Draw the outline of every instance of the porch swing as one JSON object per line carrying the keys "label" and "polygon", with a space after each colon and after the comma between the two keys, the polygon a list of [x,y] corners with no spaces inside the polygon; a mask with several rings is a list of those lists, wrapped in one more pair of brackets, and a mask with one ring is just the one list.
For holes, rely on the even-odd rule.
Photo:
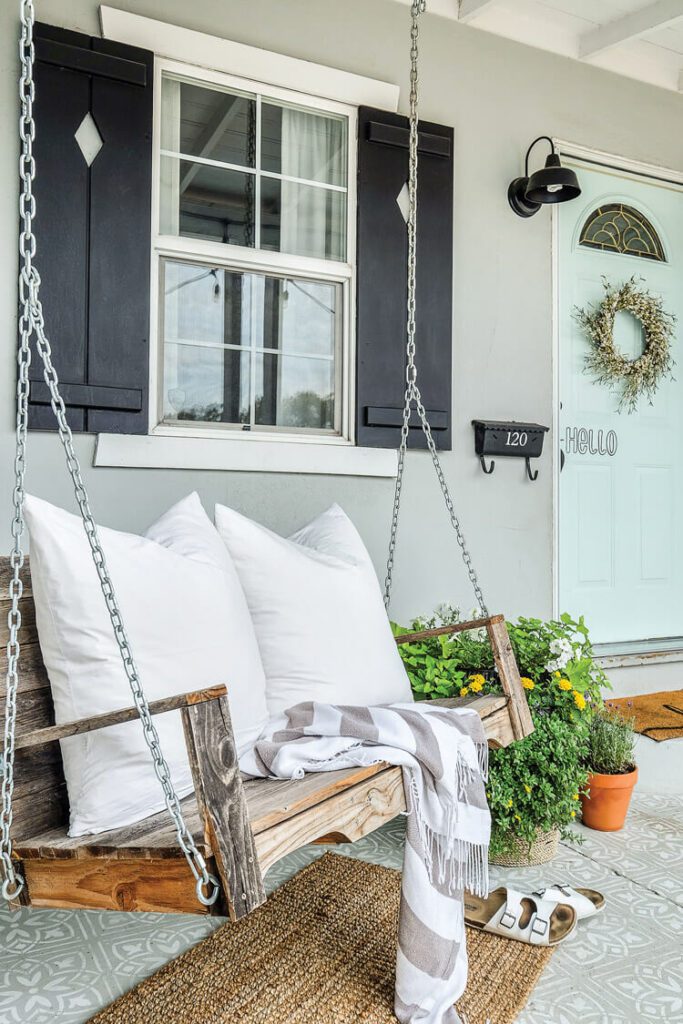
{"label": "porch swing", "polygon": [[[221,686],[147,703],[137,670],[86,493],[44,325],[32,222],[35,214],[33,145],[33,0],[20,0],[21,22],[21,169],[20,302],[13,538],[11,556],[0,560],[0,575],[7,626],[0,630],[6,649],[4,744],[0,843],[1,895],[11,907],[23,906],[227,914],[239,919],[265,901],[263,875],[278,859],[308,843],[356,841],[405,809],[401,769],[383,764],[309,775],[298,781],[244,780],[241,776],[232,732],[228,690]],[[22,549],[30,352],[29,341],[34,334],[75,493],[133,700],[131,708],[55,726],[51,694],[38,640],[28,561]],[[529,734],[533,727],[503,616],[489,615],[442,470],[417,383],[416,352],[416,242],[418,150],[418,24],[426,0],[412,0],[411,15],[407,358],[405,398],[385,586],[385,606],[389,606],[411,409],[417,411],[462,556],[483,618],[400,636],[398,644],[480,627],[488,631],[502,694],[441,701],[447,707],[468,705],[480,714],[490,745],[504,746]],[[68,810],[59,741],[140,717],[168,809],[135,824],[103,833],[72,838],[67,835]],[[180,710],[196,793],[180,801],[174,789],[154,723],[155,714]]]}

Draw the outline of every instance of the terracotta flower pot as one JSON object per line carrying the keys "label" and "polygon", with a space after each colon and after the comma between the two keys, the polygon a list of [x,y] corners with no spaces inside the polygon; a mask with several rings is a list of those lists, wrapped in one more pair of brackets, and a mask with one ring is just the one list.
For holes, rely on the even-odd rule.
{"label": "terracotta flower pot", "polygon": [[593,829],[603,831],[617,831],[623,829],[633,789],[637,781],[639,771],[635,768],[631,772],[617,775],[591,774],[588,779],[588,794],[581,797],[583,824]]}

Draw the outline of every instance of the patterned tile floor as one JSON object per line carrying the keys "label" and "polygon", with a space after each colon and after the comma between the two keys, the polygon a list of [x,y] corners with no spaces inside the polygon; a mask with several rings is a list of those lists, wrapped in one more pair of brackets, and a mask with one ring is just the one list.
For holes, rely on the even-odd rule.
{"label": "patterned tile floor", "polygon": [[[555,954],[517,1024],[683,1024],[683,798],[673,796],[635,797],[625,832],[605,835],[580,829],[587,841],[581,847],[564,846],[553,865],[525,870],[494,869],[492,881],[532,890],[544,881],[569,880],[599,889],[607,896],[607,908],[601,916],[584,924]],[[82,1024],[98,1009],[207,934],[217,924],[193,917],[112,914],[39,910],[10,914],[0,910],[0,1024]],[[404,821],[398,819],[353,847],[337,847],[338,852],[400,868]],[[283,861],[268,874],[267,885],[272,890],[325,851],[323,847],[308,847]]]}

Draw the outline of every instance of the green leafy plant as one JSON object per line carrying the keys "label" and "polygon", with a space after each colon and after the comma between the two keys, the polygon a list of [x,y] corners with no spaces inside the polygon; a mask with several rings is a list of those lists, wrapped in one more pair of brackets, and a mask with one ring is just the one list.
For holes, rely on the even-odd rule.
{"label": "green leafy plant", "polygon": [[593,716],[589,728],[586,762],[591,772],[600,774],[615,775],[628,773],[634,770],[635,766],[634,746],[635,746],[634,720],[626,718],[615,708],[608,705]]}
{"label": "green leafy plant", "polygon": [[[588,630],[582,617],[576,620],[564,613],[559,620],[546,621],[534,618],[521,618],[507,625],[536,730],[523,740],[490,753],[487,795],[492,816],[492,854],[508,852],[515,836],[533,842],[538,831],[560,830],[564,838],[577,839],[571,828],[587,777],[586,762],[591,721],[596,710],[602,706],[601,690],[610,684],[593,659]],[[462,633],[433,637],[398,645],[417,700],[499,693],[500,686],[485,628],[475,628]],[[462,616],[457,608],[442,605],[430,619],[415,619],[409,628],[393,625],[395,635],[468,620],[476,615]]]}

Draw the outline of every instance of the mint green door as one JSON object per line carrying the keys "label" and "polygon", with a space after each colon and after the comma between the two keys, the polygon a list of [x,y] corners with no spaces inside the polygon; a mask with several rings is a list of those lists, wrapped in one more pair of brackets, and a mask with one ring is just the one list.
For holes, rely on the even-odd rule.
{"label": "mint green door", "polygon": [[[622,174],[612,169],[575,162],[582,189],[581,198],[559,207],[559,438],[563,468],[559,477],[559,609],[585,615],[595,643],[619,643],[683,637],[683,354],[680,343],[683,320],[683,196],[678,185]],[[640,286],[663,298],[665,308],[678,317],[674,352],[677,381],[663,380],[652,404],[642,398],[635,413],[617,412],[618,397],[584,370],[589,343],[573,316],[573,309],[602,300],[602,278],[617,285],[636,275]],[[615,337],[618,347],[632,358],[643,351],[643,333],[639,322],[625,312],[616,314]]]}

